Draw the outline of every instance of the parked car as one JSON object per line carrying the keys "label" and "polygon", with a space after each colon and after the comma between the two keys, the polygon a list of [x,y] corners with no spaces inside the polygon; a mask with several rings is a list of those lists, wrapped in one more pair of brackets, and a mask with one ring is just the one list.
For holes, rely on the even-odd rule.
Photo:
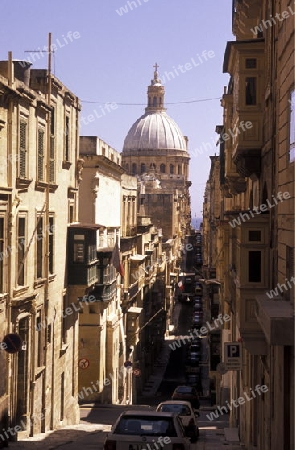
{"label": "parked car", "polygon": [[192,352],[196,352],[200,351],[201,353],[202,345],[201,347],[201,342],[197,341],[199,342],[193,343],[192,342],[189,348],[189,351]]}
{"label": "parked car", "polygon": [[178,414],[182,422],[185,431],[187,436],[191,438],[191,442],[196,442],[199,435],[199,430],[196,416],[200,414],[192,408],[190,402],[184,401],[174,401],[166,401],[161,403],[157,406],[156,411],[163,412],[172,412]]}
{"label": "parked car", "polygon": [[200,305],[201,307],[203,306],[203,302],[202,297],[198,296],[197,297],[193,297],[193,300],[192,298],[193,305]]}
{"label": "parked car", "polygon": [[176,387],[176,388],[173,393],[171,399],[174,400],[182,400],[189,401],[194,409],[199,409],[200,404],[198,394],[195,388],[191,386],[188,386],[183,385]]}
{"label": "parked car", "polygon": [[187,362],[187,364],[191,365],[198,366],[201,360],[201,353],[200,351],[198,352],[193,352],[189,353],[186,360]]}
{"label": "parked car", "polygon": [[199,316],[194,316],[192,322],[192,328],[195,328],[201,326],[203,323],[203,317]]}
{"label": "parked car", "polygon": [[194,311],[193,313],[193,317],[197,317],[198,316],[203,317],[203,311],[201,310],[199,311]]}
{"label": "parked car", "polygon": [[201,380],[200,379],[200,373],[189,373],[189,371],[186,375],[186,383],[191,386],[197,387]]}
{"label": "parked car", "polygon": [[193,310],[196,311],[202,311],[203,307],[202,303],[196,302],[194,302],[193,306]]}
{"label": "parked car", "polygon": [[186,435],[179,415],[171,412],[160,412],[150,411],[130,410],[122,413],[117,420],[112,428],[111,432],[107,436],[104,443],[104,450],[119,450],[142,449],[146,449],[148,445],[152,448],[156,448],[155,443],[161,449],[165,444],[165,450],[190,450],[191,448],[189,439]]}

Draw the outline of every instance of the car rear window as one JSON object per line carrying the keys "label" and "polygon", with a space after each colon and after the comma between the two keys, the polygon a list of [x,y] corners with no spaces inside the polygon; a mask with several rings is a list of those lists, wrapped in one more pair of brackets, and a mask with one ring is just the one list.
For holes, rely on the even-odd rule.
{"label": "car rear window", "polygon": [[192,393],[192,389],[190,387],[182,386],[183,387],[178,387],[176,391],[178,393]]}
{"label": "car rear window", "polygon": [[172,418],[155,417],[133,416],[123,416],[114,431],[114,433],[118,434],[129,435],[137,435],[160,436],[177,437],[177,433]]}
{"label": "car rear window", "polygon": [[162,404],[159,410],[163,412],[171,412],[176,413],[182,415],[191,415],[191,411],[190,410],[186,405],[176,404],[164,404],[163,406]]}

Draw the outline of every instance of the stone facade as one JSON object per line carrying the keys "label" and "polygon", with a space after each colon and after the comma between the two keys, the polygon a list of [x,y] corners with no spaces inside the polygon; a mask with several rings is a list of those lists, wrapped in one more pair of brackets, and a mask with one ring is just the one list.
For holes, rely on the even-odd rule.
{"label": "stone facade", "polygon": [[222,313],[231,313],[230,330],[223,330],[223,341],[241,342],[243,362],[241,371],[230,371],[221,378],[221,398],[227,399],[228,387],[231,399],[236,399],[246,392],[249,396],[256,385],[267,385],[267,392],[231,411],[231,425],[239,427],[241,440],[247,448],[263,450],[290,449],[294,447],[294,323],[292,318],[294,314],[294,134],[295,127],[294,98],[294,9],[287,0],[279,2],[266,0],[262,2],[254,1],[246,2],[234,1],[233,6],[233,28],[236,40],[227,44],[224,60],[224,71],[230,74],[230,82],[223,96],[224,124],[216,128],[220,136],[220,172],[210,184],[212,199],[221,194],[220,218],[216,214],[215,207],[205,209],[209,212],[204,220],[204,229],[216,228],[216,242],[218,257],[216,264],[216,276],[220,284],[220,306]]}
{"label": "stone facade", "polygon": [[79,192],[79,220],[81,224],[90,224],[96,226],[96,249],[97,257],[96,268],[98,275],[94,288],[89,294],[94,296],[96,300],[84,308],[79,317],[79,360],[85,359],[89,361],[89,368],[79,367],[79,391],[83,400],[98,401],[102,403],[118,403],[123,400],[122,369],[124,372],[125,351],[125,343],[123,327],[123,317],[120,305],[120,276],[112,263],[112,256],[116,242],[120,247],[121,205],[121,176],[123,172],[120,154],[99,138],[83,136],[80,140],[80,157],[83,161],[83,169]]}
{"label": "stone facade", "polygon": [[77,398],[77,338],[78,326],[77,313],[71,310],[71,315],[64,312],[70,304],[66,276],[67,228],[69,223],[77,219],[77,196],[78,120],[80,108],[79,99],[51,74],[49,84],[46,70],[30,70],[30,64],[11,60],[0,62],[0,154],[1,158],[0,193],[0,225],[1,247],[0,278],[1,338],[7,333],[15,333],[20,336],[22,344],[18,352],[9,355],[1,349],[1,369],[0,415],[6,427],[19,425],[21,430],[18,434],[28,436],[64,425],[79,423],[79,412]]}

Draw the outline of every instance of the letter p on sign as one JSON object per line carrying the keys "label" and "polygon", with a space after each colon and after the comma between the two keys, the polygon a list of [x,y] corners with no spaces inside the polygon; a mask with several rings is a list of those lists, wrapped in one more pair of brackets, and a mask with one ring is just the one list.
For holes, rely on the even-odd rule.
{"label": "letter p on sign", "polygon": [[240,347],[238,345],[234,344],[233,345],[229,345],[228,348],[228,355],[226,355],[230,358],[235,357],[239,357],[240,355],[240,351],[239,353]]}

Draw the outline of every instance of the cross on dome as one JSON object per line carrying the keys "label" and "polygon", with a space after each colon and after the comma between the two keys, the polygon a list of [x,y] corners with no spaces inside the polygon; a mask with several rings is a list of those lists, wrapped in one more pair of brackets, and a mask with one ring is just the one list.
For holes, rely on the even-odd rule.
{"label": "cross on dome", "polygon": [[156,62],[155,65],[153,67],[155,68],[154,73],[154,79],[152,80],[152,84],[159,83],[161,83],[161,81],[158,77],[158,70],[159,66]]}

